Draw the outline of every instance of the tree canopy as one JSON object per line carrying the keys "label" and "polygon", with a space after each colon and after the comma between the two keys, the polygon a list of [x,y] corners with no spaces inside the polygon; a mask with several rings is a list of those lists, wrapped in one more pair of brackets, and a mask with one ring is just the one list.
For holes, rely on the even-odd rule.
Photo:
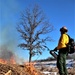
{"label": "tree canopy", "polygon": [[52,40],[49,35],[47,36],[42,37],[44,36],[42,35],[45,35],[53,31],[53,27],[49,22],[49,21],[45,16],[45,15],[41,9],[40,9],[38,5],[36,5],[32,8],[26,8],[26,10],[21,13],[21,19],[18,25],[17,26],[17,30],[20,34],[21,38],[25,41],[24,42],[18,45],[20,47],[24,49],[24,50],[28,50],[29,52],[29,62],[30,62],[32,57],[35,55],[42,54],[42,51],[45,50],[44,44],[45,45],[46,45],[46,41],[51,41]]}

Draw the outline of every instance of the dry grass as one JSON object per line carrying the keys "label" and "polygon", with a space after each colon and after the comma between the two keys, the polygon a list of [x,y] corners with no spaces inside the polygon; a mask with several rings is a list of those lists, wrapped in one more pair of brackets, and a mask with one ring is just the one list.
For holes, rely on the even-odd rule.
{"label": "dry grass", "polygon": [[31,67],[27,65],[23,65],[11,64],[0,64],[0,75],[4,75],[10,71],[11,69],[11,75],[43,75],[40,73],[41,72],[36,69],[35,68],[31,69],[33,66],[31,66]]}
{"label": "dry grass", "polygon": [[[31,64],[27,65],[23,65],[13,64],[0,64],[0,75],[6,75],[4,74],[8,75],[45,75],[40,73],[43,71],[56,72],[58,72],[58,69],[57,68],[53,68],[41,67],[41,69],[39,69],[39,70],[34,67],[35,66]],[[75,67],[73,68],[68,68],[68,75],[75,75]],[[8,73],[9,73],[10,74],[8,74]],[[59,74],[58,73],[58,75],[59,75]]]}

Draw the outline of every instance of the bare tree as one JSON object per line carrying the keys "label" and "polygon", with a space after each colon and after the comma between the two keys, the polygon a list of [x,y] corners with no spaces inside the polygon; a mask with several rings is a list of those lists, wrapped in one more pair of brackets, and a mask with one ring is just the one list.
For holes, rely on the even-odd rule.
{"label": "bare tree", "polygon": [[44,44],[45,46],[46,42],[47,41],[51,41],[51,38],[48,36],[42,36],[44,35],[51,32],[52,30],[53,32],[53,27],[46,18],[44,14],[43,13],[43,12],[39,7],[38,5],[35,5],[32,9],[28,8],[23,12],[21,14],[21,20],[17,27],[18,32],[20,33],[22,38],[24,41],[24,43],[19,44],[19,47],[23,48],[25,50],[29,50],[29,62],[31,62],[31,58],[35,55],[42,54],[42,51],[45,50]]}

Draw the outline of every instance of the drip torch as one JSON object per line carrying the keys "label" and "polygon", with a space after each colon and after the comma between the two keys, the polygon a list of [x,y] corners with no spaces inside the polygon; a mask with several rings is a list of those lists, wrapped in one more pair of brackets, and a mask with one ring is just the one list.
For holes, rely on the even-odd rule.
{"label": "drip torch", "polygon": [[47,46],[43,46],[46,48],[47,48],[47,49],[52,56],[56,59],[57,59],[57,54],[55,50],[50,50]]}

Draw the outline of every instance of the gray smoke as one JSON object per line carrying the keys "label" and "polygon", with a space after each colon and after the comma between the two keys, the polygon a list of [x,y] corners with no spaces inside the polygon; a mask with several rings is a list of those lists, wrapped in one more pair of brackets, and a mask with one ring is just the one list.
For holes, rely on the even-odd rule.
{"label": "gray smoke", "polygon": [[20,63],[25,61],[22,57],[21,59],[19,55],[18,57],[19,50],[18,52],[18,46],[17,48],[19,41],[19,39],[18,34],[16,30],[16,27],[11,24],[13,23],[10,23],[5,26],[1,27],[0,32],[0,59],[10,60],[12,56],[13,58],[14,56],[15,61],[18,63]]}
{"label": "gray smoke", "polygon": [[4,45],[0,47],[0,57],[1,59],[10,60],[11,58],[12,57],[16,55],[11,51],[13,50],[9,50],[8,47],[7,47]]}
{"label": "gray smoke", "polygon": [[0,33],[1,37],[0,35],[0,58],[4,59],[9,60],[10,58],[15,56],[15,51],[17,46],[16,42],[17,43],[16,39],[17,41],[16,37],[16,34],[15,29],[11,24],[10,22],[8,26],[7,24],[6,26],[1,28]]}

